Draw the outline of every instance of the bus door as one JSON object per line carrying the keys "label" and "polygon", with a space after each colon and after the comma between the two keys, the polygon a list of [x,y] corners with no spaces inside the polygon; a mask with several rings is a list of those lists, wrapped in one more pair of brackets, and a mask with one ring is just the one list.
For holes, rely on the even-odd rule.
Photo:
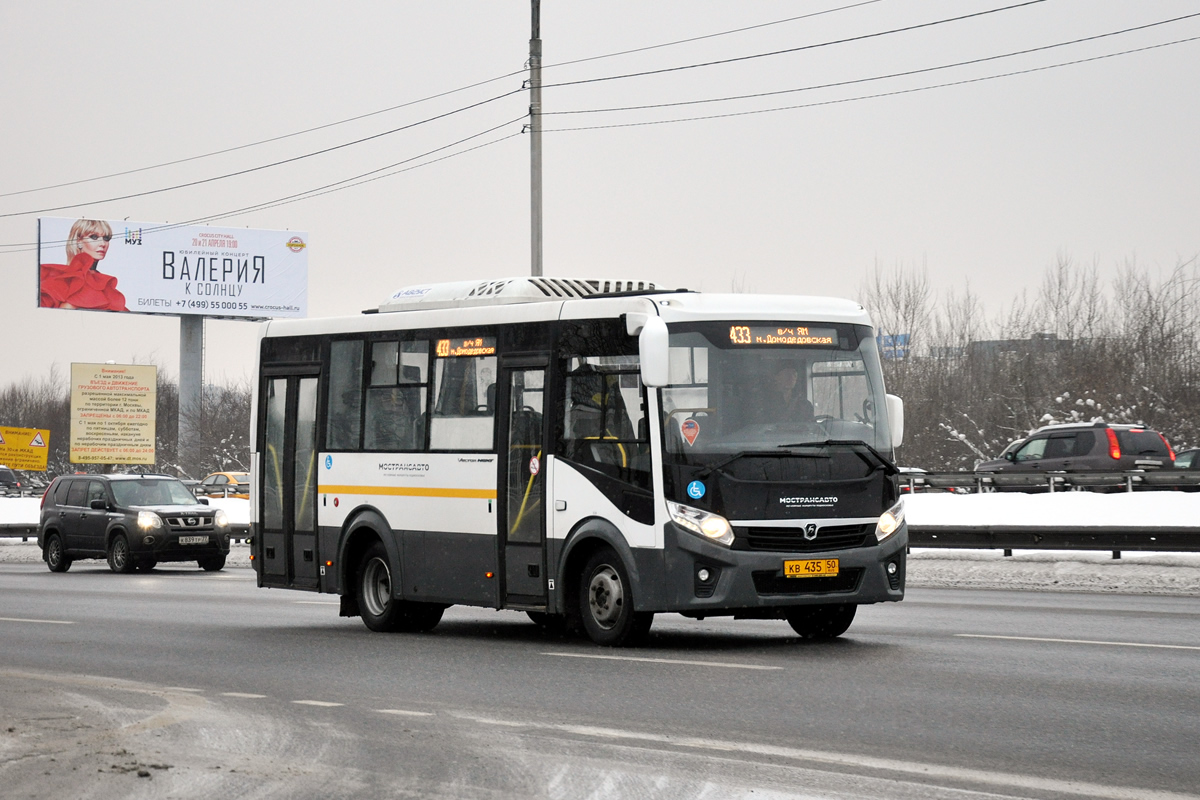
{"label": "bus door", "polygon": [[319,367],[266,372],[262,389],[264,397],[264,437],[261,450],[260,526],[261,546],[255,549],[262,560],[263,585],[302,588],[317,588],[319,556],[316,550],[317,414]]}
{"label": "bus door", "polygon": [[498,513],[505,606],[543,606],[547,603],[545,555],[546,485],[545,476],[547,425],[546,377],[549,360],[546,354],[502,359],[500,367],[501,451],[504,465],[500,471],[498,494],[501,504]]}

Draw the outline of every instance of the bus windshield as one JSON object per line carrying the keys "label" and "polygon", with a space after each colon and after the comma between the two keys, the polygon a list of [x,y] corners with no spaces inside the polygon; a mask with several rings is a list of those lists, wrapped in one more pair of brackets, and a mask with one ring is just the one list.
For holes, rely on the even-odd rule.
{"label": "bus windshield", "polygon": [[666,464],[670,466],[703,466],[722,461],[738,453],[771,451],[786,447],[829,442],[860,442],[884,454],[891,454],[885,398],[875,339],[869,326],[823,323],[710,322],[670,325],[670,382],[662,391]]}

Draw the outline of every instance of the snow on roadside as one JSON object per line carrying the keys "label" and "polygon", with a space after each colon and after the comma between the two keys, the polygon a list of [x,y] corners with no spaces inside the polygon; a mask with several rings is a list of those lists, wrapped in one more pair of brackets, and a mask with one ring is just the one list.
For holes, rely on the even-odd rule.
{"label": "snow on roadside", "polygon": [[905,515],[909,525],[915,527],[987,525],[1038,526],[1195,527],[1200,534],[1200,494],[1169,491],[1102,493],[1074,491],[1034,494],[1012,492],[972,494],[959,494],[947,492],[923,492],[905,496]]}

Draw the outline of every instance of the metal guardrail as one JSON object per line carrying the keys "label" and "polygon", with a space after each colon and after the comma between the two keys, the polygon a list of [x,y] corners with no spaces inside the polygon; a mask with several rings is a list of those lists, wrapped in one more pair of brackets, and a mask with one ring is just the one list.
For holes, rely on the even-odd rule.
{"label": "metal guardrail", "polygon": [[901,482],[911,493],[935,490],[963,490],[980,493],[991,491],[1127,491],[1168,490],[1192,488],[1200,491],[1200,471],[1172,470],[1155,471],[1071,472],[1052,471],[1010,472],[906,472],[901,474]]}
{"label": "metal guardrail", "polygon": [[[1121,551],[1200,552],[1200,519],[1195,527],[1108,527],[1102,526],[1048,527],[995,525],[909,526],[909,547],[969,549],[1000,549],[1010,556],[1015,549],[1091,551],[1111,551],[1119,559]],[[1012,491],[1021,492],[1103,491],[1114,492],[1190,490],[1200,492],[1200,471],[1160,470],[1156,471],[1070,472],[998,472],[904,473],[900,480],[910,493],[949,491],[976,493]]]}
{"label": "metal guardrail", "polygon": [[23,523],[0,523],[0,538],[9,538],[20,537],[24,541],[31,539],[36,540],[38,528],[38,524],[31,525]]}
{"label": "metal guardrail", "polygon": [[1161,527],[1133,528],[1092,526],[1084,527],[1044,527],[986,525],[982,526],[949,526],[909,527],[909,547],[964,549],[1000,549],[1010,556],[1013,550],[1111,551],[1114,558],[1120,558],[1121,551],[1156,552],[1200,552],[1200,528]]}

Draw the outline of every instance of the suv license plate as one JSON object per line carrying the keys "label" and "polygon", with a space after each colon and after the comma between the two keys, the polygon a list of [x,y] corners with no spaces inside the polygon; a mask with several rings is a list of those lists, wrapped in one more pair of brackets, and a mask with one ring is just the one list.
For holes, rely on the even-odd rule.
{"label": "suv license plate", "polygon": [[785,560],[783,566],[784,576],[790,578],[819,577],[837,576],[839,572],[839,559],[817,559],[815,560]]}
{"label": "suv license plate", "polygon": [[209,536],[204,535],[202,536],[179,536],[178,541],[180,545],[207,544],[209,541]]}

